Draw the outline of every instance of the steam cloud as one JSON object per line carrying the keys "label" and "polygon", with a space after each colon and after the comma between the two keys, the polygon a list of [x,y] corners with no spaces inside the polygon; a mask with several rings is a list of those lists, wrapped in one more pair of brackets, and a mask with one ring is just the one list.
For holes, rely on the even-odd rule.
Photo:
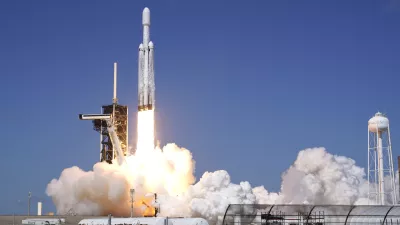
{"label": "steam cloud", "polygon": [[84,171],[76,167],[67,168],[63,171],[58,179],[54,179],[48,184],[46,192],[48,196],[51,196],[57,208],[57,214],[64,214],[70,211],[83,215],[104,215],[110,213],[116,216],[130,216],[129,189],[135,188],[135,214],[140,215],[148,208],[141,201],[151,203],[152,199],[145,196],[149,193],[158,193],[158,202],[161,206],[160,216],[197,216],[207,219],[210,224],[220,224],[228,204],[253,204],[257,203],[264,204],[366,204],[368,182],[364,179],[365,175],[364,170],[356,165],[354,160],[341,156],[332,155],[323,148],[311,148],[300,151],[294,163],[283,173],[280,193],[270,193],[262,186],[253,188],[248,182],[231,183],[229,174],[223,170],[212,172],[205,172],[199,181],[195,184],[194,169],[195,163],[189,151],[174,144],[167,144],[162,150],[157,147],[152,151],[144,151],[126,158],[126,163],[120,166],[115,164],[99,163],[95,164],[92,171]]}

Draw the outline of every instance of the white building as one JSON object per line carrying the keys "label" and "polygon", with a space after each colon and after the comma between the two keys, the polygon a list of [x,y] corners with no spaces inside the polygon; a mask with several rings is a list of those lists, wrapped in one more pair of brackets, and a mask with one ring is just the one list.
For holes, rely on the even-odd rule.
{"label": "white building", "polygon": [[[201,218],[175,218],[155,217],[139,217],[135,218],[111,218],[111,225],[209,225],[207,221]],[[84,219],[79,222],[79,225],[108,225],[109,218],[105,217],[103,218]]]}

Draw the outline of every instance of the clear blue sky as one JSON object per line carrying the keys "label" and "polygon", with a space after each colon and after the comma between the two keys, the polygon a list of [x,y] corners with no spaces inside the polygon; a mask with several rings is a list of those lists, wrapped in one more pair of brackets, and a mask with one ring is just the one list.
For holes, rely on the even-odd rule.
{"label": "clear blue sky", "polygon": [[[8,1],[0,2],[0,56],[2,109],[0,113],[4,127],[1,131],[1,157],[0,213],[27,213],[27,191],[33,191],[34,201],[44,199],[44,211],[55,211],[52,202],[45,194],[46,185],[53,178],[58,178],[64,168],[76,165],[88,171],[99,158],[99,135],[92,130],[91,123],[78,120],[78,114],[99,112],[101,104],[111,104],[113,61],[119,63],[119,100],[130,107],[130,124],[131,144],[135,139],[137,92],[137,48],[142,39],[141,26],[141,14],[144,7],[149,7],[152,14],[151,38],[155,45],[156,96],[157,104],[157,132],[161,143],[174,142],[192,151],[196,162],[197,179],[206,171],[226,169],[234,182],[248,180],[253,186],[265,185],[268,190],[278,191],[280,187],[280,175],[295,159],[298,151],[308,147],[326,147],[331,153],[344,155],[355,159],[358,165],[365,167],[367,160],[367,121],[378,110],[388,114],[391,124],[394,155],[400,154],[400,77],[400,2],[395,0],[371,1],[225,1],[50,1]],[[36,211],[36,202],[32,203],[32,212]]]}

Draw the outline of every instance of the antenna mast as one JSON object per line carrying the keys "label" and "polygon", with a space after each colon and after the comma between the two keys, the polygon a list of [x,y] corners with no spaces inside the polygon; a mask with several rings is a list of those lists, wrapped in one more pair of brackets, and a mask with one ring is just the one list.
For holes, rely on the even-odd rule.
{"label": "antenna mast", "polygon": [[[113,125],[114,124],[115,126],[115,113],[118,100],[117,97],[117,64],[118,63],[114,62],[114,80],[113,97],[113,103],[112,120],[111,119]],[[114,145],[112,151],[113,153],[113,158],[115,158],[116,150]]]}
{"label": "antenna mast", "polygon": [[113,104],[117,104],[118,103],[117,94],[117,64],[118,63],[114,62],[114,84],[113,99]]}
{"label": "antenna mast", "polygon": [[31,196],[31,192],[29,192],[28,195],[28,216],[30,216],[30,206]]}

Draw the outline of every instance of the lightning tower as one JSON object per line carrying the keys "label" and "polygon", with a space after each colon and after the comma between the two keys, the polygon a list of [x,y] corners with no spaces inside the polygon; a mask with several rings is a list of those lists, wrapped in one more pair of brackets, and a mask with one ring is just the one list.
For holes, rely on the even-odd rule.
{"label": "lightning tower", "polygon": [[369,200],[374,204],[382,205],[389,204],[396,204],[396,195],[394,174],[392,154],[390,133],[389,122],[388,118],[378,111],[368,122],[368,171],[369,193]]}

